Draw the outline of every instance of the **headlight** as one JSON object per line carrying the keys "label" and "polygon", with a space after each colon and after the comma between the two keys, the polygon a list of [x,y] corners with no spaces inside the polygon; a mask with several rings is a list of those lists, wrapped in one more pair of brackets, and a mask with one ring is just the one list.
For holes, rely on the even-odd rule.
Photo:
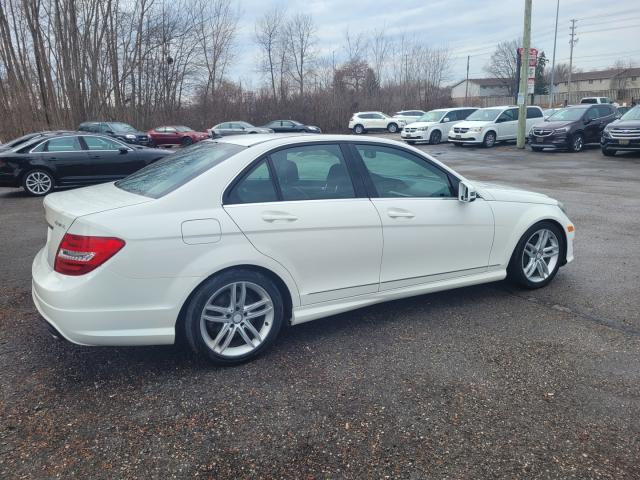
{"label": "headlight", "polygon": [[558,206],[562,212],[566,215],[568,215],[567,211],[563,203],[559,201],[558,202]]}
{"label": "headlight", "polygon": [[610,138],[611,136],[610,130],[606,129],[604,129],[602,134],[603,134],[604,137]]}
{"label": "headlight", "polygon": [[529,130],[528,135],[529,136],[531,136],[533,133],[533,127]]}
{"label": "headlight", "polygon": [[484,128],[485,127],[472,127],[468,129],[470,130],[468,131],[473,132],[482,132]]}
{"label": "headlight", "polygon": [[127,134],[124,136],[128,139],[136,139],[136,136],[132,134]]}
{"label": "headlight", "polygon": [[415,130],[422,131],[427,131],[429,127],[419,127]]}
{"label": "headlight", "polygon": [[568,127],[561,127],[563,128],[554,129],[554,133],[566,133],[570,130],[569,129]]}

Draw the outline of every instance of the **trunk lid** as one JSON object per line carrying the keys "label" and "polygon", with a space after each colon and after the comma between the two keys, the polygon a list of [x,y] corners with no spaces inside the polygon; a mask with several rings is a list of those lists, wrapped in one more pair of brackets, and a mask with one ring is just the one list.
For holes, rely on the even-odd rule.
{"label": "trunk lid", "polygon": [[46,196],[44,200],[45,216],[48,227],[46,248],[48,262],[52,268],[55,262],[55,258],[60,242],[75,220],[80,217],[91,214],[152,201],[153,199],[121,190],[112,183],[99,185],[62,192],[56,192]]}

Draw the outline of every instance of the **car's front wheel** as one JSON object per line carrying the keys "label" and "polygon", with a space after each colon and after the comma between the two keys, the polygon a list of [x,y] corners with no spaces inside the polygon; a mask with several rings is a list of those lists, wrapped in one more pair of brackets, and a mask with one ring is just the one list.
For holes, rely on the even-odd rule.
{"label": "car's front wheel", "polygon": [[190,137],[184,137],[181,142],[181,144],[184,148],[193,144],[193,139]]}
{"label": "car's front wheel", "polygon": [[512,255],[508,268],[508,278],[513,281],[529,289],[534,289],[546,286],[555,276],[560,266],[562,257],[565,253],[564,235],[559,227],[554,222],[542,221],[530,227],[520,239]]}
{"label": "car's front wheel", "polygon": [[611,150],[604,147],[601,150],[603,155],[611,157],[615,156],[616,152],[615,150]]}
{"label": "car's front wheel", "polygon": [[387,128],[388,132],[391,133],[396,133],[398,130],[398,125],[394,123],[390,123]]}
{"label": "car's front wheel", "polygon": [[439,144],[441,141],[442,135],[441,137],[441,132],[438,130],[434,130],[431,134],[430,136],[429,143],[435,145]]}
{"label": "car's front wheel", "polygon": [[227,365],[240,363],[254,358],[275,340],[283,323],[284,311],[282,296],[278,288],[270,278],[257,271],[240,269],[226,271],[204,282],[198,289],[190,301],[186,311],[185,322],[185,335],[191,347],[194,351],[207,357],[214,363]]}
{"label": "car's front wheel", "polygon": [[579,152],[583,150],[584,146],[584,139],[582,134],[578,133],[572,137],[572,138],[570,146],[570,150],[573,152]]}
{"label": "car's front wheel", "polygon": [[483,140],[483,146],[486,148],[490,148],[494,146],[496,142],[496,134],[491,131],[486,133]]}
{"label": "car's front wheel", "polygon": [[54,189],[55,183],[53,176],[48,171],[40,169],[30,170],[23,178],[22,185],[26,193],[33,196],[43,196],[48,194]]}

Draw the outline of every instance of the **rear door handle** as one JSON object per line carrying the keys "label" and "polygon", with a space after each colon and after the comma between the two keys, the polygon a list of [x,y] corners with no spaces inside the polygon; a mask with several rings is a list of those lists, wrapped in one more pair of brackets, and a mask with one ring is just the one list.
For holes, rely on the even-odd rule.
{"label": "rear door handle", "polygon": [[387,212],[389,217],[394,218],[414,218],[415,214],[407,210],[396,208],[390,208]]}
{"label": "rear door handle", "polygon": [[267,222],[284,221],[288,222],[292,222],[297,220],[299,218],[286,212],[268,211],[262,213],[262,219]]}

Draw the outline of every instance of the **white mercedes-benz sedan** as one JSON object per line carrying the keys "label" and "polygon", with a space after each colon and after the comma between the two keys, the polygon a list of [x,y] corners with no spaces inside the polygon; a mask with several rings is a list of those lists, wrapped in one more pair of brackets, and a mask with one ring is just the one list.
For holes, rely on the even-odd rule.
{"label": "white mercedes-benz sedan", "polygon": [[416,148],[391,140],[333,135],[297,135],[251,135],[204,141],[157,162],[118,182],[47,195],[44,202],[48,227],[47,243],[33,261],[33,300],[54,334],[81,345],[145,345],[174,343],[177,336],[184,337],[195,351],[218,363],[229,364],[250,360],[272,344],[283,324],[297,324],[384,301],[509,278],[527,288],[547,286],[562,266],[573,259],[574,228],[559,202],[542,194],[470,181]]}

